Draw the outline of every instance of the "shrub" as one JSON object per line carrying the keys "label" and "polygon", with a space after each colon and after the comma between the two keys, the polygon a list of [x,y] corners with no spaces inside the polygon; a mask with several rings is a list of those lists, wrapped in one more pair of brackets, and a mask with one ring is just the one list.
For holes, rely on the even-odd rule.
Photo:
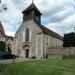
{"label": "shrub", "polygon": [[63,55],[63,59],[75,59],[75,55]]}
{"label": "shrub", "polygon": [[75,47],[75,33],[68,33],[70,34],[66,34],[64,35],[63,44],[64,47]]}
{"label": "shrub", "polygon": [[36,56],[32,56],[32,59],[36,59]]}
{"label": "shrub", "polygon": [[6,47],[6,46],[5,42],[1,41],[0,42],[0,51],[5,51]]}
{"label": "shrub", "polygon": [[7,53],[9,54],[5,54],[0,58],[3,59],[15,59],[17,57],[15,55],[11,54]]}

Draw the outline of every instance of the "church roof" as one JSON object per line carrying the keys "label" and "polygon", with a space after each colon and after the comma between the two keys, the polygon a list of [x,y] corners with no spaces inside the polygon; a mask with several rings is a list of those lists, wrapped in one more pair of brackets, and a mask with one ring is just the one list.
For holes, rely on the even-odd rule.
{"label": "church roof", "polygon": [[49,35],[61,40],[63,40],[63,37],[55,32],[47,28],[42,25],[40,25],[41,28],[43,32]]}
{"label": "church roof", "polygon": [[[42,30],[42,32],[43,32],[49,35],[61,40],[63,40],[63,37],[55,32],[43,26],[44,25],[39,25]],[[30,12],[28,11],[34,10],[40,14],[41,15],[42,15],[38,9],[33,2],[28,8],[25,8],[27,9],[23,11],[23,13]]]}
{"label": "church roof", "polygon": [[1,23],[0,21],[0,31],[5,37],[5,32]]}
{"label": "church roof", "polygon": [[37,10],[35,11],[39,12],[40,15],[43,15],[41,13],[35,5],[33,2],[32,4],[23,11],[23,14],[25,12],[29,12],[31,10]]}

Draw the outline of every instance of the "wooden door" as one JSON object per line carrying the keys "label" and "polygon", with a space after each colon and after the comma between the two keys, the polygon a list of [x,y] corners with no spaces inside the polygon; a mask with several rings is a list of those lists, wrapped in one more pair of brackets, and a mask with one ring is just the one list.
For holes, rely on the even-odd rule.
{"label": "wooden door", "polygon": [[29,49],[26,49],[26,58],[29,58]]}

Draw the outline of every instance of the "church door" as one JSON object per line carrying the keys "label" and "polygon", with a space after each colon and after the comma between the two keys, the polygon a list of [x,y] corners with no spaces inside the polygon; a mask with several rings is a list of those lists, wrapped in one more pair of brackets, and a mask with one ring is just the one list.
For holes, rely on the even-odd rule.
{"label": "church door", "polygon": [[26,58],[29,58],[29,49],[26,49]]}

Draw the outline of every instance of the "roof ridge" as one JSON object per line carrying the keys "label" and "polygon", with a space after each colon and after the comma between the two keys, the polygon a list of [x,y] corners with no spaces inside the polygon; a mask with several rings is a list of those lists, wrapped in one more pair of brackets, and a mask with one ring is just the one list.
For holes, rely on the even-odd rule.
{"label": "roof ridge", "polygon": [[46,33],[58,39],[63,40],[63,36],[62,36],[48,28],[42,25],[40,25],[40,26],[44,33]]}
{"label": "roof ridge", "polygon": [[36,10],[42,15],[42,14],[39,10],[34,3],[30,4],[22,13],[27,12],[27,11],[35,9]]}

